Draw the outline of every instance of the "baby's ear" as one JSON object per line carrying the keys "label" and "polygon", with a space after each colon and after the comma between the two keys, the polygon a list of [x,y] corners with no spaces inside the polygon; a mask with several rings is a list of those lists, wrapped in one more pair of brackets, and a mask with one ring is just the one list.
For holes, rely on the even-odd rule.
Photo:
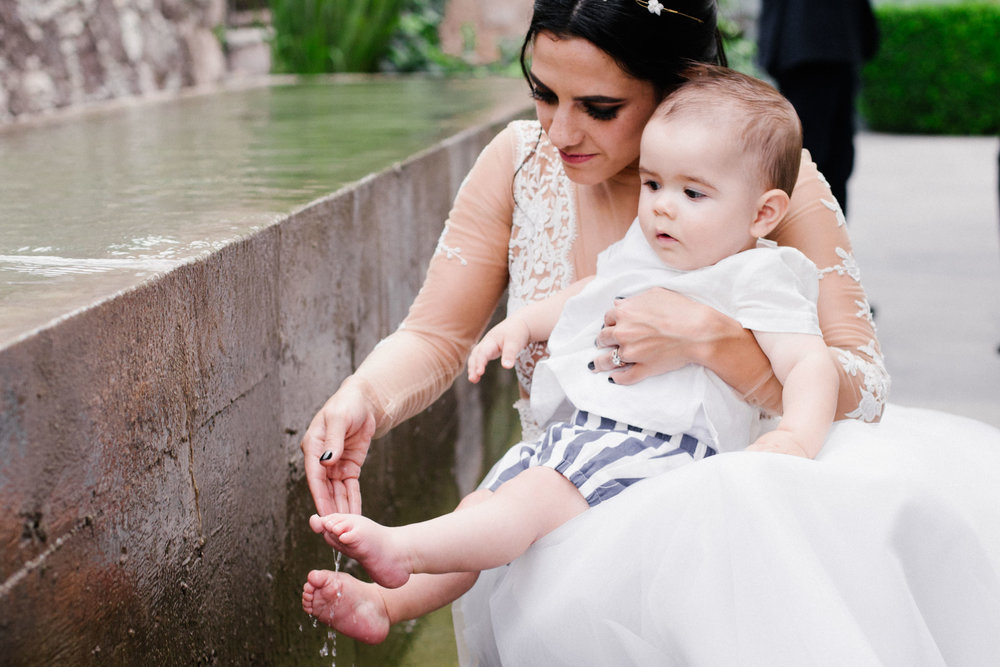
{"label": "baby's ear", "polygon": [[781,189],[773,189],[762,194],[757,203],[756,217],[751,224],[750,230],[752,235],[758,238],[762,238],[769,234],[783,218],[789,207],[790,201],[789,195]]}

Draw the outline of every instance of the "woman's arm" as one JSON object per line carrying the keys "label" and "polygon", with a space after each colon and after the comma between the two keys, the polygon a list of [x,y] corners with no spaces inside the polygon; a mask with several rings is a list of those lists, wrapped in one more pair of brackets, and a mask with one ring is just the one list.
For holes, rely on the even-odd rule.
{"label": "woman's arm", "polygon": [[789,213],[769,236],[777,243],[797,248],[816,264],[820,274],[818,308],[820,327],[840,378],[837,419],[854,418],[872,422],[880,420],[887,396],[890,382],[881,353],[867,296],[860,282],[860,271],[854,258],[844,216],[816,166],[805,152]]}
{"label": "woman's arm", "polygon": [[419,294],[399,329],[379,343],[353,375],[347,378],[314,418],[301,443],[309,487],[320,514],[360,510],[357,479],[372,437],[379,435],[431,404],[453,381],[463,366],[467,353],[487,325],[508,282],[507,256],[513,207],[511,183],[514,171],[514,147],[510,129],[500,133],[484,150],[458,193]]}

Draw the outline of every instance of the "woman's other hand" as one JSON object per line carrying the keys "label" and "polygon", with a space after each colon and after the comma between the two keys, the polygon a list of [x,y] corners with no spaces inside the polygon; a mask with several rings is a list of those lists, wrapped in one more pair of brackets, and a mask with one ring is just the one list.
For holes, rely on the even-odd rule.
{"label": "woman's other hand", "polygon": [[324,516],[331,513],[361,513],[361,498],[358,478],[367,454],[376,425],[373,411],[362,392],[350,384],[349,379],[325,404],[312,421],[301,442],[307,482],[319,515]]}
{"label": "woman's other hand", "polygon": [[[604,326],[597,338],[596,345],[604,350],[594,359],[595,371],[614,371],[612,378],[616,384],[633,384],[645,378],[675,370],[689,363],[701,363],[704,347],[710,343],[715,331],[714,321],[723,316],[713,309],[672,291],[660,288],[654,288],[631,297],[616,299],[612,307],[605,313]],[[616,366],[611,358],[615,347],[624,366]]]}

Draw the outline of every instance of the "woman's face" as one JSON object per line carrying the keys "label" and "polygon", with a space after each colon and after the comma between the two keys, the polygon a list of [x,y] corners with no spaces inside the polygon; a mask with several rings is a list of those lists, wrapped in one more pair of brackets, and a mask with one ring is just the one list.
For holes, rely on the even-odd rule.
{"label": "woman's face", "polygon": [[538,119],[551,141],[559,150],[567,176],[576,183],[590,186],[601,183],[637,163],[642,130],[658,103],[653,84],[628,76],[608,54],[582,38],[557,38],[546,31],[535,36],[532,53],[530,75]]}

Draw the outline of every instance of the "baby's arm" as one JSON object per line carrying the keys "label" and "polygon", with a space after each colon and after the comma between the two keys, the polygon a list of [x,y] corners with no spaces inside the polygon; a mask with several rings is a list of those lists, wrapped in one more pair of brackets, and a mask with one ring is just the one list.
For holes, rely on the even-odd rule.
{"label": "baby's arm", "polygon": [[786,334],[754,332],[759,344],[770,360],[774,371],[783,386],[782,398],[783,416],[777,429],[758,438],[748,449],[752,451],[770,451],[791,454],[813,458],[819,453],[835,415],[839,390],[839,376],[821,336],[805,334]]}
{"label": "baby's arm", "polygon": [[500,357],[502,366],[509,369],[513,367],[517,354],[530,342],[544,341],[548,339],[566,302],[570,298],[580,292],[593,277],[588,277],[575,282],[566,288],[542,300],[530,303],[509,316],[486,333],[479,343],[471,350],[468,362],[469,381],[475,383],[481,378],[489,361]]}

